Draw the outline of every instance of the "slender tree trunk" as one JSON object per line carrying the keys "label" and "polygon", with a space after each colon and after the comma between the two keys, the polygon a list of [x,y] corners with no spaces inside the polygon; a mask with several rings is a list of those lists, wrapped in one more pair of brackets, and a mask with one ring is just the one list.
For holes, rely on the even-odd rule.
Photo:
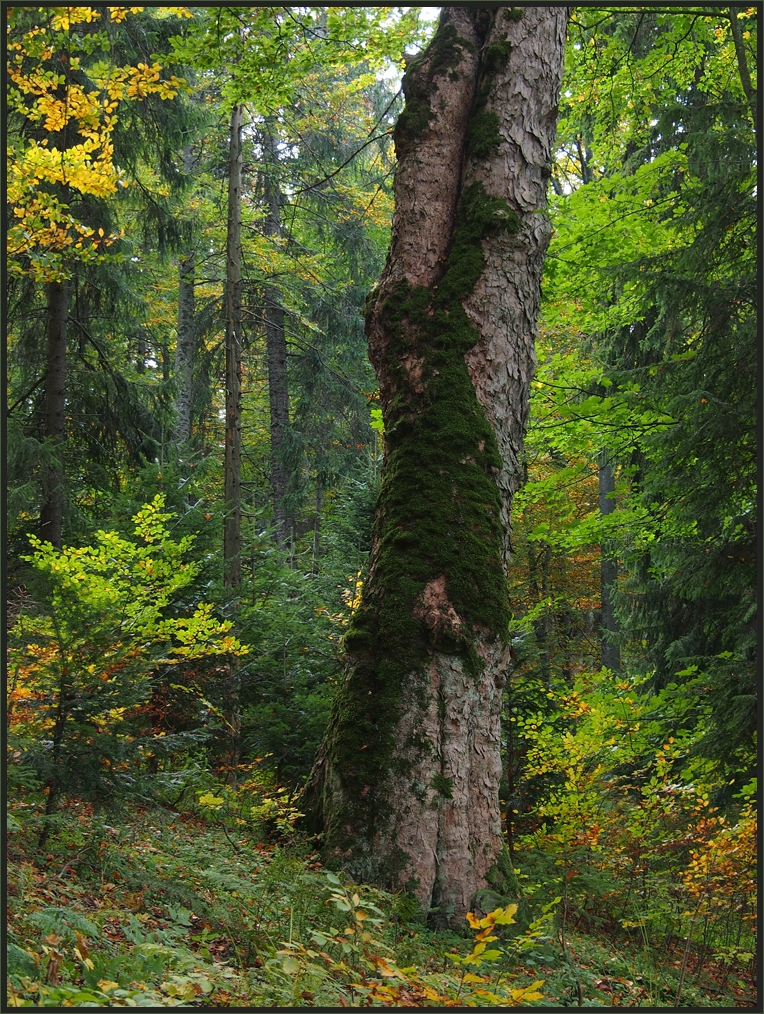
{"label": "slender tree trunk", "polygon": [[[66,704],[70,689],[69,670],[65,657],[61,657],[59,681],[52,735],[51,764],[51,772],[47,782],[47,795],[41,830],[37,844],[37,853],[42,853],[51,832],[52,818],[59,798],[61,787],[61,755],[65,731],[70,712]],[[58,634],[58,626],[54,615],[54,624]]]}
{"label": "slender tree trunk", "polygon": [[[143,327],[139,327],[136,340],[136,362],[135,364],[136,372],[140,375],[144,374],[146,369],[146,355],[147,351],[146,342],[145,331]],[[84,335],[80,334],[80,340],[82,344],[85,340]]]}
{"label": "slender tree trunk", "polygon": [[[506,773],[507,789],[507,796],[505,816],[505,825],[508,851],[511,861],[515,856],[514,811],[519,798],[516,796],[515,775],[516,761],[514,735],[514,722],[510,720],[507,725]],[[508,710],[511,720],[512,716],[511,695]]]}
{"label": "slender tree trunk", "polygon": [[[613,671],[620,670],[620,647],[613,639],[619,629],[613,606],[613,595],[617,582],[617,559],[613,554],[612,540],[603,540],[601,546],[601,600],[602,608],[601,631],[602,665]],[[611,495],[615,490],[615,480],[614,471],[608,460],[607,455],[604,451],[600,453],[599,470],[599,509],[603,517],[612,513],[615,509],[615,502]]]}
{"label": "slender tree trunk", "polygon": [[[294,521],[286,501],[289,484],[289,471],[284,458],[284,440],[289,423],[289,404],[285,318],[278,288],[272,284],[266,284],[264,292],[267,358],[270,407],[271,445],[271,478],[274,507],[275,535],[279,545],[288,546],[292,540]],[[281,236],[281,220],[280,215],[281,193],[274,173],[278,155],[270,124],[267,122],[264,137],[264,148],[268,156],[265,169],[265,194],[268,207],[268,213],[263,226],[264,236]]]}
{"label": "slender tree trunk", "polygon": [[[554,615],[550,608],[545,608],[543,615],[539,623],[539,642],[542,647],[541,656],[543,673],[547,687],[551,687],[551,678],[552,674],[551,663],[553,652],[553,636],[555,632],[555,626]],[[548,606],[550,595],[549,581],[552,556],[551,546],[545,542],[540,553],[541,571],[541,578],[540,599]]]}
{"label": "slender tree trunk", "polygon": [[[179,259],[178,314],[174,374],[176,387],[174,437],[176,443],[182,445],[189,441],[191,434],[191,416],[193,392],[193,373],[196,353],[195,288],[196,255],[193,246],[193,234],[186,254]],[[183,157],[183,172],[189,178],[194,170],[194,159],[191,145],[185,145]]]}
{"label": "slender tree trunk", "polygon": [[40,537],[60,549],[62,545],[64,486],[63,448],[65,437],[65,402],[67,323],[68,318],[66,282],[49,282],[47,286],[47,325],[46,329],[47,345],[45,420],[45,435],[50,442],[50,449],[56,460],[47,464],[43,472]]}
{"label": "slender tree trunk", "polygon": [[237,590],[241,583],[241,334],[241,201],[242,179],[242,146],[241,137],[243,106],[238,104],[233,107],[231,115],[228,193],[227,258],[226,283],[226,331],[225,335],[226,371],[225,491],[226,513],[224,529],[224,582],[226,587]]}
{"label": "slender tree trunk", "polygon": [[180,260],[179,269],[177,336],[174,370],[176,388],[174,438],[177,444],[185,444],[191,437],[191,421],[193,370],[195,355],[195,255],[192,253]]}
{"label": "slender tree trunk", "polygon": [[[241,585],[241,393],[242,351],[241,254],[242,128],[243,106],[237,103],[231,112],[228,196],[226,296],[226,426],[225,449],[225,492],[226,510],[224,528],[224,585],[237,595]],[[235,782],[239,761],[241,676],[237,659],[230,656],[224,696],[224,716],[226,724],[226,764],[230,779]]]}
{"label": "slender tree trunk", "polygon": [[542,264],[551,229],[544,212],[562,66],[567,8],[445,7],[433,43],[409,68],[403,81],[407,103],[394,132],[398,159],[391,251],[381,279],[367,301],[367,332],[371,357],[379,380],[385,431],[385,459],[368,575],[361,605],[346,636],[347,670],[304,798],[314,825],[323,828],[326,852],[342,859],[355,876],[412,891],[425,910],[438,909],[438,922],[460,923],[502,848],[499,796],[501,692],[509,665],[507,568],[511,500],[522,479],[521,451],[527,419]]}
{"label": "slender tree trunk", "polygon": [[[551,554],[551,549],[549,545],[541,542],[540,547],[536,553],[529,549],[529,593],[531,601],[538,605],[547,599],[548,585],[549,565]],[[550,684],[551,674],[549,640],[550,628],[549,613],[546,608],[541,615],[533,621],[533,626],[538,654],[539,666],[546,685]]]}
{"label": "slender tree trunk", "polygon": [[319,570],[319,566],[318,562],[320,551],[321,518],[323,485],[320,473],[316,478],[315,501],[315,522],[313,530],[312,559],[312,573],[317,574]]}

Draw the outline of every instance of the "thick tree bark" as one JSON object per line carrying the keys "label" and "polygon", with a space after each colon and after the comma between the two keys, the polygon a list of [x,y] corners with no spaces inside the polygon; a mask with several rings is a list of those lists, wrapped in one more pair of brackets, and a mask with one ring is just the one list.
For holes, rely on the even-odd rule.
{"label": "thick tree bark", "polygon": [[[614,638],[619,629],[613,606],[613,594],[617,581],[617,560],[614,556],[611,540],[603,540],[601,547],[601,649],[602,665],[613,671],[620,670],[620,649]],[[603,450],[600,454],[599,467],[599,511],[604,518],[615,510],[615,502],[612,496],[615,490],[615,477],[613,468],[608,459],[607,454]]]}
{"label": "thick tree bark", "polygon": [[498,791],[501,774],[499,717],[509,661],[507,570],[511,500],[523,477],[520,459],[527,417],[542,264],[550,233],[545,207],[567,18],[567,8],[474,8],[445,8],[434,40],[403,78],[407,104],[394,132],[398,157],[392,242],[387,264],[367,303],[368,348],[379,380],[385,430],[385,460],[368,576],[362,602],[346,638],[347,670],[305,797],[314,826],[323,827],[326,852],[342,858],[355,875],[414,892],[425,910],[437,908],[439,921],[459,922],[484,886],[502,846]]}
{"label": "thick tree bark", "polygon": [[[292,538],[294,521],[286,501],[289,483],[289,472],[284,457],[284,440],[289,423],[289,404],[285,318],[278,288],[272,284],[266,284],[264,291],[266,339],[270,408],[271,456],[271,478],[274,506],[275,536],[279,544],[288,546]],[[273,135],[267,123],[263,145],[268,157],[265,169],[265,195],[269,211],[263,224],[264,236],[281,236],[281,220],[280,213],[281,195],[274,171],[278,156]]]}
{"label": "thick tree bark", "polygon": [[191,416],[195,351],[195,254],[191,253],[186,257],[181,258],[179,265],[179,279],[177,333],[174,372],[176,388],[174,438],[176,443],[182,445],[190,439],[191,431]]}
{"label": "thick tree bark", "polygon": [[63,508],[64,496],[64,471],[62,457],[65,434],[65,401],[67,334],[68,309],[67,304],[67,285],[64,281],[47,283],[47,321],[46,330],[47,344],[45,418],[45,436],[50,442],[50,449],[57,460],[46,465],[43,472],[41,513],[40,518],[40,538],[50,542],[60,550],[62,543]]}
{"label": "thick tree bark", "polygon": [[241,322],[241,201],[242,179],[242,144],[241,137],[243,106],[237,103],[231,112],[228,196],[226,297],[226,332],[225,336],[226,368],[225,492],[226,510],[224,530],[224,582],[226,587],[236,589],[241,585]]}

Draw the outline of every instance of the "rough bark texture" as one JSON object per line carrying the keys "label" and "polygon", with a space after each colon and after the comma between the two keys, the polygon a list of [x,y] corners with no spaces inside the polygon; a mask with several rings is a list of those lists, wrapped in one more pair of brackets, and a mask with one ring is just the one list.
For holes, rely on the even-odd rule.
{"label": "rough bark texture", "polygon": [[225,490],[226,512],[224,531],[224,582],[226,587],[238,588],[241,582],[241,321],[241,218],[242,152],[241,135],[243,106],[235,105],[231,115],[228,195],[226,298],[226,428],[225,451]]}
{"label": "rough bark texture", "polygon": [[315,825],[324,829],[326,851],[358,876],[413,891],[425,910],[438,909],[437,921],[458,923],[493,876],[502,845],[498,791],[501,774],[499,717],[509,661],[507,575],[510,503],[521,478],[520,458],[527,416],[542,262],[550,231],[544,210],[561,74],[567,9],[479,7],[445,8],[434,40],[403,78],[407,104],[394,131],[398,162],[391,250],[383,275],[367,301],[369,351],[379,380],[385,431],[385,459],[368,576],[362,602],[345,639],[349,666],[304,799]]}
{"label": "rough bark texture", "polygon": [[[612,547],[608,540],[604,540],[601,547],[601,643],[602,665],[614,672],[620,669],[620,647],[612,638],[619,630],[613,606],[613,594],[617,580],[617,560],[613,555]],[[615,490],[615,475],[612,467],[608,462],[606,452],[601,452],[598,472],[599,482],[599,509],[602,516],[610,515],[615,509],[615,502],[612,496]]]}
{"label": "rough bark texture", "polygon": [[51,443],[50,449],[58,460],[46,466],[43,473],[42,501],[40,519],[40,538],[50,542],[60,550],[62,543],[64,484],[64,471],[61,457],[65,436],[65,398],[67,330],[68,313],[67,304],[67,287],[65,282],[50,282],[47,286],[47,320],[46,331],[47,345],[45,415],[45,435]]}
{"label": "rough bark texture", "polygon": [[[294,522],[286,504],[289,481],[289,472],[283,457],[283,442],[289,423],[289,402],[287,368],[287,353],[284,312],[278,289],[270,283],[264,289],[266,340],[270,409],[271,455],[271,479],[273,492],[276,541],[282,545],[288,545],[291,541]],[[267,129],[264,136],[264,147],[268,155],[265,183],[265,194],[268,206],[268,214],[263,225],[263,231],[265,236],[281,236],[280,202],[281,197],[277,182],[271,174],[277,158],[277,151],[272,134]]]}
{"label": "rough bark texture", "polygon": [[176,388],[174,438],[178,444],[184,444],[189,440],[191,433],[191,414],[193,386],[193,369],[195,353],[195,256],[192,252],[188,257],[181,258],[179,265],[179,279],[177,336],[174,371]]}

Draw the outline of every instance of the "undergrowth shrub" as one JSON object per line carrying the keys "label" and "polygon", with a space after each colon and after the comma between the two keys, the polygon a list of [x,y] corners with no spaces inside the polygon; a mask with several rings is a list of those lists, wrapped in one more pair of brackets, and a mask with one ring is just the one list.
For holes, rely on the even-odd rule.
{"label": "undergrowth shrub", "polygon": [[573,687],[555,695],[559,710],[551,721],[542,713],[514,717],[517,731],[527,745],[525,777],[547,782],[537,809],[540,828],[519,838],[519,862],[525,882],[539,881],[530,891],[541,901],[553,892],[561,898],[556,922],[561,948],[566,952],[566,934],[580,926],[632,936],[646,946],[663,947],[682,940],[686,950],[721,955],[731,946],[746,955],[755,949],[754,789],[749,784],[742,809],[724,815],[709,802],[715,785],[708,779],[708,768],[692,749],[703,728],[663,738],[665,725],[654,716],[655,702],[641,695],[635,681],[612,678],[605,672],[580,676]]}
{"label": "undergrowth shrub", "polygon": [[[145,735],[143,713],[159,671],[169,670],[181,660],[242,654],[247,651],[230,632],[231,623],[214,618],[211,605],[200,604],[187,616],[166,615],[176,595],[194,579],[199,566],[186,558],[194,536],[174,540],[167,525],[173,515],[165,511],[161,493],[134,515],[134,538],[124,538],[114,531],[97,531],[93,545],[58,550],[30,535],[34,553],[26,558],[40,575],[37,607],[30,605],[19,613],[9,638],[10,688],[9,723],[9,756],[16,786],[25,789],[33,778],[46,789],[39,845],[42,849],[52,829],[51,816],[64,797],[91,798],[100,804],[116,798],[152,799],[158,778],[146,763],[147,756],[173,749],[166,737]],[[189,736],[177,736],[174,749],[188,748]],[[189,739],[205,735],[199,729]]]}

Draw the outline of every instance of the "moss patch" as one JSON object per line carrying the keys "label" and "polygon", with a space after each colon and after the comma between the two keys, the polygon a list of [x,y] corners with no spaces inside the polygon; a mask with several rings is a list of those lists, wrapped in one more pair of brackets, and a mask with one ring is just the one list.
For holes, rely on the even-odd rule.
{"label": "moss patch", "polygon": [[402,85],[406,103],[393,131],[393,136],[398,157],[425,132],[434,115],[431,109],[430,100],[435,76],[448,74],[451,79],[458,77],[457,68],[463,57],[464,51],[474,51],[471,41],[459,37],[455,25],[448,23],[440,26],[426,51],[410,64],[403,78]]}
{"label": "moss patch", "polygon": [[480,79],[466,142],[466,157],[472,159],[485,159],[497,152],[502,140],[499,130],[499,119],[496,113],[486,110],[491,77],[507,66],[511,55],[512,47],[508,41],[499,41],[487,47],[481,57]]}
{"label": "moss patch", "polygon": [[453,799],[453,794],[454,780],[445,776],[440,773],[436,773],[432,778],[430,784],[433,789],[441,796],[447,799]]}
{"label": "moss patch", "polygon": [[486,875],[486,879],[491,888],[503,897],[512,898],[520,897],[522,893],[506,844],[504,845],[495,862]]}

